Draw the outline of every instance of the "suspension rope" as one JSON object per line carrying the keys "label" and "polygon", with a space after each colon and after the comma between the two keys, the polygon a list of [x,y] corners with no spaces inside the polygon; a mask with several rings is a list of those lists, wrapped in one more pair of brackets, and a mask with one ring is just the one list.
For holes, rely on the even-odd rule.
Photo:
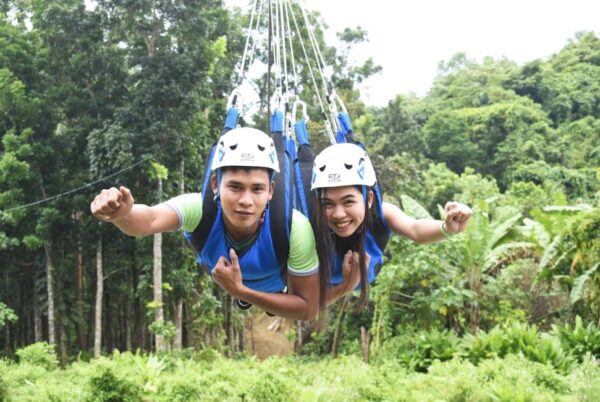
{"label": "suspension rope", "polygon": [[293,83],[294,83],[294,91],[295,95],[299,96],[299,87],[298,89],[299,82],[297,74],[297,68],[296,68],[294,52],[292,41],[292,31],[289,19],[289,15],[288,11],[287,2],[290,0],[283,0],[284,13],[286,22],[286,28],[287,36],[289,43],[290,54],[291,58]]}
{"label": "suspension rope", "polygon": [[303,6],[299,3],[307,29],[315,58],[323,86],[323,90],[326,95],[326,99],[329,107],[329,126],[327,126],[328,134],[334,143],[336,139],[332,139],[333,135],[333,132],[329,133],[329,130],[341,131],[341,127],[337,117],[338,115],[337,108],[329,90],[325,77],[324,69],[325,63],[314,33],[314,29],[308,17],[308,14]]}
{"label": "suspension rope", "polygon": [[[258,15],[256,23],[253,32],[258,32],[258,29],[260,25],[263,10],[264,6],[264,0],[260,0],[260,2],[258,8]],[[255,37],[253,35],[252,47],[250,55],[249,66],[253,65],[255,54],[255,49],[257,41]]]}
{"label": "suspension rope", "polygon": [[268,0],[268,41],[267,58],[268,62],[267,73],[267,110],[268,112],[267,117],[267,121],[268,133],[271,133],[271,103],[269,98],[271,91],[270,92],[271,84],[271,56],[272,34],[272,0]]}
{"label": "suspension rope", "polygon": [[[282,32],[281,38],[282,42],[283,60],[284,64],[285,90],[286,93],[290,91],[290,75],[288,69],[288,52],[286,39],[290,37],[290,33],[289,26],[285,22],[285,11],[284,0],[279,0],[281,24],[280,25],[282,28],[281,32]],[[292,50],[290,46],[290,52]]]}
{"label": "suspension rope", "polygon": [[311,63],[310,63],[306,49],[296,18],[289,0],[286,4],[287,4],[289,8],[290,14],[292,16],[292,20],[305,58],[311,80],[315,89],[315,93],[319,102],[323,119],[327,121],[327,117],[325,113],[325,109],[319,90],[312,67]]}
{"label": "suspension rope", "polygon": [[107,180],[122,173],[135,167],[151,159],[151,157],[147,157],[133,164],[119,170],[107,176],[101,178],[92,182],[87,183],[81,186],[63,193],[40,200],[26,204],[10,208],[0,212],[1,213],[5,213],[16,210],[28,208],[34,206],[48,202],[77,192],[82,190],[93,186],[99,183]]}
{"label": "suspension rope", "polygon": [[[256,12],[257,0],[255,0],[252,7],[252,11],[248,28],[248,32],[246,38],[242,60],[241,66],[240,66],[238,74],[238,85],[240,85],[243,79],[245,68],[245,64],[248,52],[248,47],[249,47],[252,30],[252,26]],[[252,51],[255,50],[253,46]]]}
{"label": "suspension rope", "polygon": [[307,29],[315,58],[317,65],[321,78],[323,84],[324,92],[328,93],[327,83],[326,83],[324,71],[324,63],[314,32],[312,25],[309,19],[305,9],[299,1],[299,4]]}

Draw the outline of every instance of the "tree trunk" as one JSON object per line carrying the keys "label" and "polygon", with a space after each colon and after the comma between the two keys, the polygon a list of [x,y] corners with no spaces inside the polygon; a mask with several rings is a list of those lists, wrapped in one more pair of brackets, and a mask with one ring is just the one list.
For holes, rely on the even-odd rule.
{"label": "tree trunk", "polygon": [[227,292],[225,295],[225,312],[226,330],[226,334],[228,350],[228,356],[232,357],[233,353],[233,348],[234,340],[232,312],[232,298]]}
{"label": "tree trunk", "polygon": [[361,326],[361,345],[363,361],[366,363],[370,362],[369,361],[369,349],[371,335],[370,337],[370,331],[368,330],[363,326]]}
{"label": "tree trunk", "polygon": [[54,302],[53,274],[52,249],[50,239],[44,243],[44,247],[46,259],[46,269],[48,308],[48,339],[50,345],[56,345],[55,330]]}
{"label": "tree trunk", "polygon": [[475,301],[471,304],[470,315],[470,320],[469,318],[471,332],[474,336],[478,333],[479,325],[480,311],[479,302],[481,298],[481,273],[479,267],[472,267],[469,280],[471,289],[475,295]]}
{"label": "tree trunk", "polygon": [[[160,322],[164,324],[164,314],[162,296],[162,233],[154,233],[153,252],[154,265],[153,268],[153,288],[155,308],[155,321]],[[161,352],[166,350],[166,343],[163,335],[157,333],[155,336],[155,343],[156,351]],[[158,178],[158,191],[159,201],[162,199],[162,179]]]}
{"label": "tree trunk", "polygon": [[[86,336],[84,332],[84,317],[83,284],[83,246],[80,236],[77,240],[76,263],[76,317],[75,324],[79,347],[80,350],[85,350],[86,346]],[[79,224],[81,212],[77,212],[75,215],[76,224]]]}
{"label": "tree trunk", "polygon": [[32,298],[34,321],[34,338],[35,342],[40,342],[43,340],[42,321],[42,316],[39,304],[39,299],[35,269],[34,267],[31,274],[33,288],[32,289]]}
{"label": "tree trunk", "polygon": [[67,366],[68,362],[68,355],[66,333],[65,326],[63,321],[61,318],[60,323],[60,333],[59,337],[60,341],[60,357],[61,367],[65,368]]}
{"label": "tree trunk", "polygon": [[339,345],[339,341],[341,333],[341,326],[345,312],[346,306],[349,298],[346,295],[343,299],[338,315],[335,328],[332,345],[331,353],[334,358],[337,356],[337,350]]}
{"label": "tree trunk", "polygon": [[175,335],[174,346],[175,350],[182,350],[183,328],[183,298],[179,298],[177,302],[176,311],[176,330]]}
{"label": "tree trunk", "polygon": [[102,316],[103,294],[103,261],[102,259],[103,249],[102,237],[100,237],[97,242],[96,264],[97,284],[96,296],[95,313],[95,326],[94,349],[94,357],[99,357],[101,353],[102,331]]}
{"label": "tree trunk", "polygon": [[303,345],[303,321],[299,320],[295,320],[296,333],[295,352],[299,354],[301,350]]}

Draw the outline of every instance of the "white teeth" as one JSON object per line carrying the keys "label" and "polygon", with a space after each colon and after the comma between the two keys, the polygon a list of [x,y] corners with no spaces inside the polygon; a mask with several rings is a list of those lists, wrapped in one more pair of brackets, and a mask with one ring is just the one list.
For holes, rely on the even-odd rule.
{"label": "white teeth", "polygon": [[350,222],[345,222],[347,223],[338,223],[337,222],[336,227],[339,229],[347,227],[349,224],[350,226]]}

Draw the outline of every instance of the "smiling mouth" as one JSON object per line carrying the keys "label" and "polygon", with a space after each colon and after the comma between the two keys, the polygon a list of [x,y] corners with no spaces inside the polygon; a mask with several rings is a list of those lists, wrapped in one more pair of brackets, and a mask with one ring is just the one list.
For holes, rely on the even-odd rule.
{"label": "smiling mouth", "polygon": [[351,221],[347,221],[349,222],[334,223],[335,228],[338,229],[342,230],[348,227],[351,223]]}

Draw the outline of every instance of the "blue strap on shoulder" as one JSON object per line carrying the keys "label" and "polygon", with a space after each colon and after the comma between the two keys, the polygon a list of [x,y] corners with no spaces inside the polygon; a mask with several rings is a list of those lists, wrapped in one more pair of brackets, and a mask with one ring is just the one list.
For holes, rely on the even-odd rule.
{"label": "blue strap on shoulder", "polygon": [[230,107],[227,113],[227,117],[225,123],[225,129],[232,129],[236,128],[238,122],[239,116],[239,110],[235,107]]}
{"label": "blue strap on shoulder", "polygon": [[352,126],[350,117],[348,113],[346,112],[342,112],[338,114],[338,120],[340,124],[341,130],[344,135],[346,135],[352,132]]}
{"label": "blue strap on shoulder", "polygon": [[277,133],[282,133],[283,131],[284,125],[283,112],[279,110],[275,110],[272,115],[271,118],[271,132],[274,133],[279,132]]}
{"label": "blue strap on shoulder", "polygon": [[309,143],[309,138],[306,125],[306,121],[303,119],[298,121],[294,124],[294,127],[295,131],[298,141],[299,145],[308,145]]}

